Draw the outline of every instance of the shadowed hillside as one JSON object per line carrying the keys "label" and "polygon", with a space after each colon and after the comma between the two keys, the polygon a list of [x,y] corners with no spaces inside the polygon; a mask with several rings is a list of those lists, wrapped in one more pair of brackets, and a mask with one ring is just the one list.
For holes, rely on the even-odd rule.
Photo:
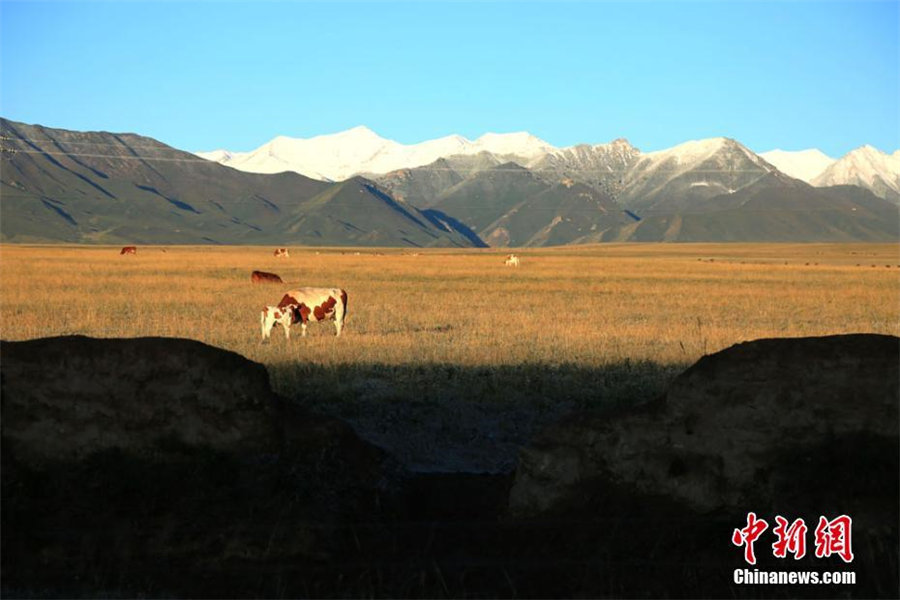
{"label": "shadowed hillside", "polygon": [[75,132],[17,123],[2,119],[1,195],[2,199],[2,240],[18,242],[217,244],[294,244],[384,246],[470,246],[468,238],[435,226],[416,209],[391,198],[368,181],[359,178],[339,184],[326,183],[288,172],[269,175],[240,172],[200,158],[140,135],[97,132]]}

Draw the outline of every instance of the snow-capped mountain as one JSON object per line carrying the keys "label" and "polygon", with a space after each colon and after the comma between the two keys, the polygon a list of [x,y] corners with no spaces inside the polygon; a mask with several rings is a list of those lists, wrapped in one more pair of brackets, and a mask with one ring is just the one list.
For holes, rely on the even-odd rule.
{"label": "snow-capped mountain", "polygon": [[853,185],[870,190],[878,196],[900,204],[900,149],[889,155],[869,145],[851,151],[839,159],[834,159],[815,149],[794,152],[774,150],[759,155],[785,173],[818,187],[841,185]]}
{"label": "snow-capped mountain", "polygon": [[[703,167],[708,171],[723,169],[731,173],[730,184],[722,176],[704,179],[691,178],[690,185],[695,188],[707,186],[710,192],[734,192],[747,177],[737,175],[734,159],[747,161],[743,170],[762,173],[775,168],[786,175],[820,187],[845,184],[863,187],[886,199],[900,204],[900,151],[888,155],[870,146],[860,148],[837,160],[816,149],[797,151],[774,150],[756,154],[733,140],[721,137],[686,142],[664,150],[642,153],[625,139],[597,145],[581,144],[560,149],[526,132],[510,133],[487,133],[473,141],[459,135],[451,135],[410,145],[383,138],[363,125],[342,132],[305,139],[280,136],[250,152],[215,151],[197,152],[199,156],[242,171],[261,173],[295,172],[323,181],[341,181],[356,175],[375,177],[401,170],[432,166],[440,159],[453,159],[453,169],[461,174],[508,162],[514,162],[549,180],[568,178],[590,185],[615,197],[648,193],[648,185],[677,177],[678,172],[694,171],[696,165],[719,153],[719,158]],[[733,159],[723,159],[722,150],[731,148]],[[461,168],[468,161],[470,168]]]}
{"label": "snow-capped mountain", "polygon": [[855,185],[869,189],[879,196],[900,203],[900,150],[896,151],[891,155],[884,153],[869,145],[865,145],[850,152],[830,165],[822,172],[812,179],[811,184],[818,186],[847,185]]}
{"label": "snow-capped mountain", "polygon": [[809,183],[837,160],[816,149],[810,149],[798,151],[787,151],[776,149],[771,151],[760,153],[761,157],[787,175]]}
{"label": "snow-capped mountain", "polygon": [[691,202],[723,194],[731,194],[778,170],[734,139],[719,137],[686,142],[669,149],[642,154],[625,175],[622,192],[617,199],[624,207],[635,210],[673,210],[687,208]]}
{"label": "snow-capped mountain", "polygon": [[383,138],[363,125],[335,134],[318,136],[308,139],[279,136],[253,151],[241,153],[222,150],[195,153],[199,156],[244,171],[259,173],[273,173],[292,171],[317,179],[343,180],[360,173],[380,174],[403,168],[410,168],[429,164],[442,157],[458,155],[475,155],[483,152],[527,162],[555,150],[553,146],[526,132],[504,134],[488,133],[473,141],[458,135],[452,135],[411,145],[406,145]]}
{"label": "snow-capped mountain", "polygon": [[526,165],[531,170],[542,176],[560,179],[570,178],[600,189],[614,197],[620,192],[626,174],[641,155],[640,151],[622,137],[609,143],[595,145],[581,144],[567,148],[558,149],[542,156]]}

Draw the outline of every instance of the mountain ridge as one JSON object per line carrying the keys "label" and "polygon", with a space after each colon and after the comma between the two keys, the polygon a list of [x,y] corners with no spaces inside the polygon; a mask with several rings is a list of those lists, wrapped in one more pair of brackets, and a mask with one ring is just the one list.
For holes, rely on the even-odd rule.
{"label": "mountain ridge", "polygon": [[[727,137],[718,137],[687,141],[670,148],[643,153],[622,137],[603,144],[580,144],[557,148],[527,132],[487,133],[473,141],[457,134],[453,134],[413,144],[403,144],[384,138],[365,126],[358,126],[345,131],[306,138],[277,137],[249,152],[222,150],[195,152],[197,156],[247,172],[270,173],[292,171],[324,181],[342,180],[355,175],[382,176],[394,171],[422,167],[443,158],[474,156],[485,153],[493,155],[498,163],[512,161],[536,171],[548,171],[586,182],[615,195],[621,182],[616,179],[616,170],[627,172],[637,159],[662,155],[680,155],[689,160],[693,153],[708,151]],[[816,149],[797,151],[772,150],[760,153],[746,150],[788,175],[819,187],[848,184],[864,187],[900,205],[900,149],[889,155],[870,146],[862,146],[835,160]],[[615,153],[621,156],[615,170],[609,155]],[[865,159],[858,158],[861,152],[869,153]]]}
{"label": "mountain ridge", "polygon": [[[510,247],[634,241],[896,241],[900,236],[899,206],[855,185],[816,187],[787,175],[736,140],[724,137],[693,141],[662,151],[643,153],[623,139],[596,146],[583,145],[532,159],[501,157],[490,152],[442,157],[432,163],[368,178],[360,175],[329,183],[288,171],[276,174],[247,173],[209,161],[140,135],[66,131],[0,120],[0,125],[0,239],[9,242],[256,244],[303,245]],[[376,139],[370,129],[348,133],[348,137]],[[862,155],[877,163],[880,155],[873,148]]]}
{"label": "mountain ridge", "polygon": [[0,119],[3,143],[0,164],[0,237],[3,241],[97,243],[305,244],[310,245],[470,246],[470,241],[463,235],[431,223],[418,209],[384,197],[375,183],[361,178],[333,184],[289,172],[269,175],[242,172],[205,160],[141,135],[83,132],[47,128]]}

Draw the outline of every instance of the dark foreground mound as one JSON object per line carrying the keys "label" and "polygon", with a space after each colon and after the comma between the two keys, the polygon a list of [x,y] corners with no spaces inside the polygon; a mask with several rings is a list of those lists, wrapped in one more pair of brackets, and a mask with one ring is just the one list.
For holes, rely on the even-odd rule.
{"label": "dark foreground mound", "polygon": [[383,452],[361,441],[345,423],[293,409],[271,391],[265,368],[236,354],[190,340],[154,338],[101,340],[77,336],[0,344],[2,376],[2,560],[4,595],[153,594],[272,595],[262,572],[286,562],[309,563],[330,559],[353,541],[343,523],[374,513],[385,474]]}
{"label": "dark foreground mound", "polygon": [[[849,335],[821,338],[759,340],[738,345],[702,359],[674,381],[663,398],[640,407],[615,413],[573,415],[544,431],[521,455],[509,501],[511,515],[535,522],[554,519],[572,522],[572,539],[596,539],[598,546],[631,561],[645,574],[651,593],[670,594],[673,577],[695,581],[697,595],[742,595],[748,589],[727,585],[733,569],[744,566],[742,550],[731,543],[732,530],[744,527],[751,510],[771,525],[755,547],[765,569],[856,570],[857,586],[782,589],[782,594],[897,596],[898,518],[900,514],[900,433],[898,429],[900,339],[877,335]],[[813,556],[818,517],[833,518],[850,515],[856,558],[850,565]],[[808,557],[795,563],[792,558],[773,560],[775,515],[804,520],[808,527]]]}
{"label": "dark foreground mound", "polygon": [[278,400],[271,390],[265,368],[240,356],[193,340],[154,338],[124,339],[95,339],[76,336],[2,343],[3,406],[3,442],[17,460],[33,466],[88,457],[110,449],[135,454],[154,454],[169,445],[239,453],[243,451],[278,452]]}
{"label": "dark foreground mound", "polygon": [[[94,340],[80,337],[0,343],[2,379],[2,596],[386,597],[898,597],[898,338],[865,335],[746,343],[705,358],[677,378],[663,398],[636,408],[567,419],[543,432],[522,455],[515,475],[405,474],[382,451],[360,440],[344,422],[308,413],[272,393],[264,368],[235,354],[184,339]],[[771,524],[755,546],[761,570],[855,571],[856,585],[760,586],[735,584],[732,573],[748,566],[731,539],[752,510]],[[831,517],[851,515],[854,562],[814,557],[814,531],[819,515]],[[772,557],[774,516],[806,519],[808,556],[798,561]]]}

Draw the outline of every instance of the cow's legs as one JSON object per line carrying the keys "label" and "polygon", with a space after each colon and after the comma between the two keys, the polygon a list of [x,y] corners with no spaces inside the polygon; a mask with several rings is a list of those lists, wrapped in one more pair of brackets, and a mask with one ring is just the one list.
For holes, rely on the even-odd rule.
{"label": "cow's legs", "polygon": [[337,304],[335,313],[333,317],[335,324],[337,338],[341,335],[345,317],[347,310],[347,297],[345,293],[341,293],[341,299]]}

